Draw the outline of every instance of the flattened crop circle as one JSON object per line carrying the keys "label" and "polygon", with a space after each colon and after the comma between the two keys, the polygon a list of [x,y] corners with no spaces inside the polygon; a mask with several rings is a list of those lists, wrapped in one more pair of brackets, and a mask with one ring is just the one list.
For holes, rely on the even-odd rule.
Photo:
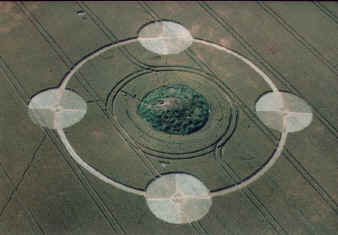
{"label": "flattened crop circle", "polygon": [[282,93],[285,103],[284,107],[280,102],[279,97],[275,93],[271,92],[264,95],[257,101],[256,106],[256,112],[258,116],[262,121],[266,125],[271,128],[276,130],[281,131],[283,126],[282,122],[284,115],[286,118],[286,126],[287,132],[295,132],[300,131],[309,126],[312,120],[313,116],[311,107],[302,99],[292,94],[284,92]]}
{"label": "flattened crop circle", "polygon": [[39,93],[33,97],[28,106],[28,113],[32,121],[39,126],[44,127],[51,129],[64,128],[70,127],[78,122],[83,118],[86,113],[87,109],[87,105],[85,101],[80,96],[73,92],[68,90],[61,91],[57,89],[50,89]]}
{"label": "flattened crop circle", "polygon": [[179,173],[171,173],[160,177],[151,182],[147,188],[145,197],[149,208],[156,217],[169,223],[178,224],[182,224],[191,223],[200,219],[207,214],[212,204],[212,200],[208,189],[201,181],[191,175]]}
{"label": "flattened crop circle", "polygon": [[190,33],[186,28],[179,24],[169,21],[164,20],[152,22],[144,26],[139,33],[138,39],[142,46],[148,50],[161,55],[177,54],[183,51],[191,45],[193,41],[193,39]]}

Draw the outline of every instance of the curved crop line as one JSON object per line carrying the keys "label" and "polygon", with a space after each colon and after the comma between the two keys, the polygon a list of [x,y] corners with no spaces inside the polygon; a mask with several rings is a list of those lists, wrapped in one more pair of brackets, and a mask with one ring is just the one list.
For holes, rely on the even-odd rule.
{"label": "curved crop line", "polygon": [[56,131],[65,147],[72,157],[76,162],[90,173],[98,178],[104,182],[109,184],[121,190],[143,196],[145,196],[145,191],[132,188],[128,186],[126,186],[120,183],[116,182],[105,176],[101,173],[96,170],[84,161],[82,159],[75,151],[69,142],[63,130],[58,128],[57,127]]}
{"label": "curved crop line", "polygon": [[135,37],[127,40],[121,41],[114,43],[102,48],[94,53],[89,55],[76,64],[66,76],[62,82],[59,88],[60,89],[64,90],[66,87],[69,81],[74,74],[86,63],[90,60],[93,59],[103,53],[115,47],[117,47],[125,45],[138,41],[138,38]]}
{"label": "curved crop line", "polygon": [[[287,135],[286,126],[286,119],[283,115],[283,126],[279,143],[277,148],[273,155],[263,167],[258,171],[250,177],[239,183],[229,187],[219,190],[220,191],[211,192],[211,197],[217,196],[221,196],[241,189],[256,181],[268,171],[275,163],[279,158],[286,142]],[[194,41],[205,45],[213,47],[222,51],[224,51],[238,58],[244,62],[248,65],[254,70],[268,83],[272,90],[278,94],[281,100],[283,107],[284,105],[284,99],[278,89],[267,75],[254,64],[252,62],[241,55],[235,52],[220,45],[200,39],[195,38]]]}
{"label": "curved crop line", "polygon": [[[278,88],[277,88],[269,77],[253,63],[249,60],[247,59],[243,56],[234,51],[215,43],[205,40],[197,38],[194,38],[194,42],[195,42],[209,46],[213,47],[219,50],[224,51],[227,53],[232,55],[238,58],[244,62],[248,65],[255,71],[267,82],[274,92],[278,92]],[[282,100],[282,95],[281,98]]]}
{"label": "curved crop line", "polygon": [[[103,181],[121,190],[143,196],[145,195],[145,191],[136,189],[129,186],[124,185],[113,180],[104,175],[89,165],[78,155],[69,142],[63,130],[64,129],[57,128],[56,131],[67,150],[72,157],[76,162],[90,173],[98,178]],[[66,90],[66,86],[72,77],[84,64],[100,55],[105,52],[113,48],[129,44],[138,41],[138,38],[134,37],[136,38],[132,38],[114,43],[104,47],[87,56],[77,63],[64,78],[59,88],[60,97],[65,90]]]}

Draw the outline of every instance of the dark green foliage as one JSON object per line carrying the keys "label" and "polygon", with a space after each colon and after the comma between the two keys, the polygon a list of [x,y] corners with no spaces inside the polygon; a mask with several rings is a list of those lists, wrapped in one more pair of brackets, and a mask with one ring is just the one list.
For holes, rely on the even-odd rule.
{"label": "dark green foliage", "polygon": [[173,84],[171,85],[163,86],[153,90],[144,96],[141,103],[137,106],[137,113],[144,119],[151,124],[154,129],[170,134],[185,135],[189,134],[198,130],[204,126],[208,119],[209,113],[209,105],[204,97],[186,85],[178,84]]}

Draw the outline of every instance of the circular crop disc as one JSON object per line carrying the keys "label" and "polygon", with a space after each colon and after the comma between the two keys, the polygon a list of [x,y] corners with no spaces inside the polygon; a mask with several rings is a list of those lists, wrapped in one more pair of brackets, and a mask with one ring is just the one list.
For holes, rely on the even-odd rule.
{"label": "circular crop disc", "polygon": [[[283,117],[281,135],[278,146],[273,155],[262,168],[250,177],[239,183],[210,193],[210,196],[221,196],[241,189],[254,182],[262,176],[273,166],[280,156],[287,139],[286,120],[284,115]],[[66,147],[66,148],[75,161],[93,175],[105,182],[115,187],[124,191],[140,195],[145,196],[145,191],[132,188],[112,180],[93,168],[81,159],[70,144],[62,128],[57,128],[56,130],[61,140]],[[284,108],[284,101],[283,97],[276,86],[268,76],[254,64],[249,60],[237,53],[221,45],[197,38],[193,38],[193,42],[202,44],[223,51],[236,57],[244,62],[260,75],[268,84],[272,90],[280,99],[280,102]],[[59,89],[64,91],[67,85],[67,84],[72,77],[85,63],[110,49],[120,46],[139,41],[137,38],[132,38],[125,41],[121,41],[104,47],[80,61],[67,75],[62,82]]]}
{"label": "circular crop disc", "polygon": [[178,224],[182,224],[191,223],[200,219],[207,214],[212,204],[212,201],[207,187],[200,181],[196,178],[190,175],[181,173],[170,173],[157,178],[148,185],[145,197],[146,197],[146,201],[149,208],[156,217],[169,223]]}
{"label": "circular crop disc", "polygon": [[142,46],[148,50],[157,54],[164,55],[177,54],[183,51],[189,47],[193,43],[193,38],[188,30],[180,24],[169,21],[162,20],[164,21],[156,21],[151,23],[144,26],[139,33],[138,39]]}
{"label": "circular crop disc", "polygon": [[281,92],[285,102],[284,107],[280,102],[279,98],[274,92],[270,92],[265,94],[257,101],[256,106],[256,112],[258,116],[266,126],[276,130],[281,131],[283,118],[285,115],[286,123],[286,131],[290,133],[291,132],[296,132],[300,131],[309,126],[312,120],[313,116],[311,107],[302,99],[292,94],[284,92]]}
{"label": "circular crop disc", "polygon": [[67,90],[51,89],[39,93],[33,97],[28,106],[28,113],[32,121],[36,124],[42,127],[46,127],[50,129],[61,129],[69,127],[77,123],[83,118],[86,113],[87,109],[87,105],[85,101],[78,95],[74,92]]}

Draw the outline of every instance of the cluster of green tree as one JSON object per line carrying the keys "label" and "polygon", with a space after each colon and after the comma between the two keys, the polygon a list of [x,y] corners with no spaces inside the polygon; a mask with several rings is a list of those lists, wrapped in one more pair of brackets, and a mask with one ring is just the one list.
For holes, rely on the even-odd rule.
{"label": "cluster of green tree", "polygon": [[153,90],[144,96],[137,108],[137,113],[145,120],[156,130],[170,134],[185,135],[190,134],[202,128],[207,122],[209,115],[209,105],[206,99],[200,94],[188,86],[181,84],[173,84],[171,85],[163,86]]}

